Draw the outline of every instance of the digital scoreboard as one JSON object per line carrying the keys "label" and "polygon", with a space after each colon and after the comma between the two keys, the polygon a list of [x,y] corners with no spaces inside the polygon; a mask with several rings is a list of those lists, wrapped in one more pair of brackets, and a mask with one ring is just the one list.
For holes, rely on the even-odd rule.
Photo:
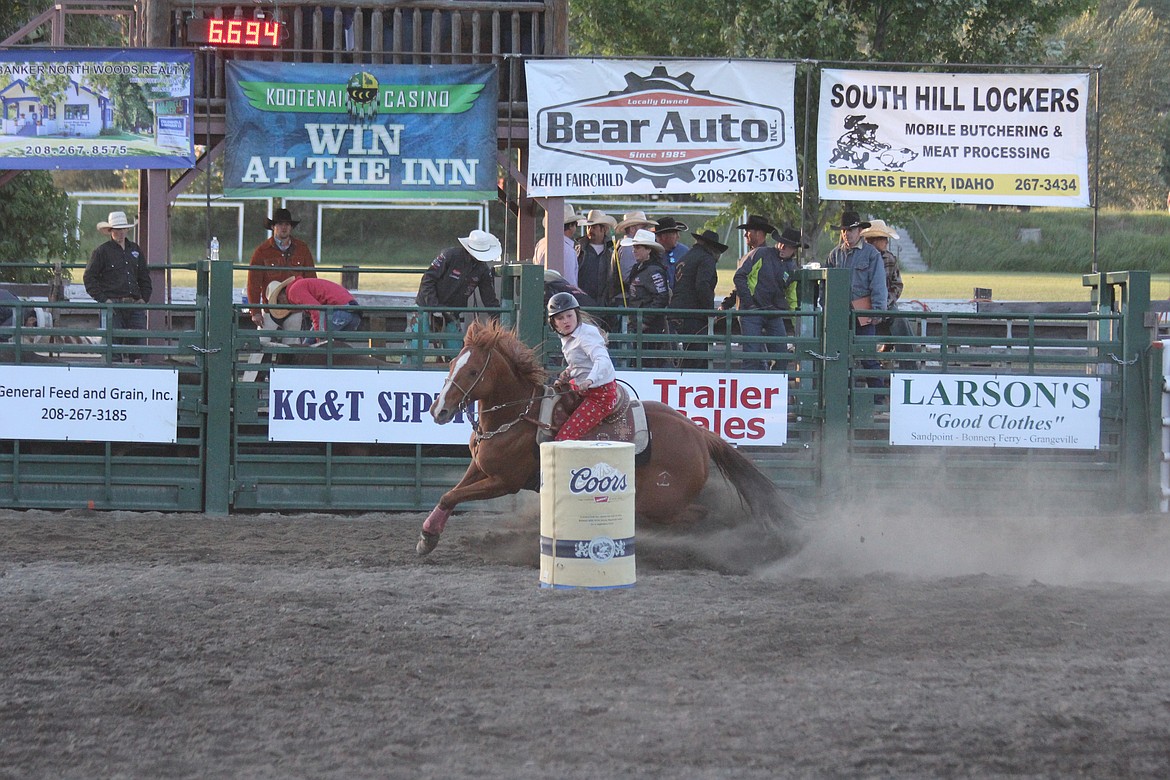
{"label": "digital scoreboard", "polygon": [[187,42],[214,46],[230,46],[252,48],[276,48],[282,44],[285,36],[285,26],[281,22],[269,19],[223,19],[194,18],[187,20]]}

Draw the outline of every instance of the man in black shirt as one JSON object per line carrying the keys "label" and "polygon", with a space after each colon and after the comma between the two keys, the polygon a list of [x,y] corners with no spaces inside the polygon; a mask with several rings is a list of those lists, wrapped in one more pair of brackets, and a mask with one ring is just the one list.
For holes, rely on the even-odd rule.
{"label": "man in black shirt", "polygon": [[[98,303],[143,304],[149,302],[152,292],[152,286],[146,259],[139,245],[127,239],[128,231],[136,226],[136,222],[129,222],[124,211],[110,212],[107,220],[97,223],[97,230],[111,238],[95,249],[84,272],[83,279],[87,293]],[[103,312],[103,328],[144,330],[146,326],[146,312],[144,308],[117,307]],[[144,339],[118,337],[113,343],[127,345],[141,345]],[[115,362],[142,362],[130,354],[115,355]],[[112,321],[106,321],[107,312]]]}

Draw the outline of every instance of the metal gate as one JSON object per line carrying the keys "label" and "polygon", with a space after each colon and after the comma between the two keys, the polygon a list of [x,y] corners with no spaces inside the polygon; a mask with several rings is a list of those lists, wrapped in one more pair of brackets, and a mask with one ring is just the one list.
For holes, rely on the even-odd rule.
{"label": "metal gate", "polygon": [[[1151,451],[1154,426],[1159,426],[1160,365],[1150,368],[1149,273],[1102,274],[1084,278],[1091,305],[1084,313],[1004,312],[902,312],[891,315],[913,320],[913,337],[854,336],[847,271],[807,270],[801,272],[801,307],[788,318],[795,334],[786,340],[790,397],[786,445],[742,448],[778,485],[813,501],[899,500],[909,497],[974,508],[1009,494],[1028,505],[1150,508],[1158,480]],[[417,310],[413,305],[362,306],[369,326],[358,341],[329,340],[315,346],[282,343],[251,327],[242,305],[232,301],[232,264],[204,264],[196,305],[151,306],[150,340],[132,350],[146,369],[163,368],[179,371],[178,436],[174,444],[5,440],[0,443],[0,506],[35,508],[82,507],[227,512],[254,510],[280,511],[415,510],[428,508],[462,475],[468,458],[465,446],[270,441],[267,372],[274,362],[327,371],[341,366],[394,374],[407,365],[434,373],[434,383],[417,391],[434,393],[458,344],[419,338],[409,325]],[[1097,377],[1102,388],[1099,450],[891,446],[884,383],[894,373]],[[129,334],[93,323],[103,310],[132,304],[36,304],[58,315],[53,328],[10,327],[1,331],[0,360],[18,364],[115,366],[113,341]],[[682,359],[688,341],[705,344],[706,374],[741,370],[745,339],[735,326],[739,313],[711,310],[712,326],[705,337],[642,333],[638,310],[600,309],[598,313],[630,324],[611,335],[611,353],[632,371],[647,370],[647,362]],[[544,325],[542,274],[531,265],[504,266],[501,309],[466,313],[497,314],[554,363],[560,352]],[[882,352],[883,345],[901,346],[906,352]]]}

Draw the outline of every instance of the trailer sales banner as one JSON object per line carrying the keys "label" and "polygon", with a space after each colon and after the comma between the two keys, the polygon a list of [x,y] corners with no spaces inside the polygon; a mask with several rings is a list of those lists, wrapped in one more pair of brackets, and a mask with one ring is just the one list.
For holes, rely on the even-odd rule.
{"label": "trailer sales banner", "polygon": [[890,445],[961,447],[991,447],[1094,450],[1100,448],[1100,379],[1093,377],[1069,377],[1004,375],[902,374],[891,375]]}
{"label": "trailer sales banner", "polygon": [[192,71],[195,57],[191,51],[94,49],[16,49],[0,52],[0,170],[63,169],[97,170],[191,168],[194,164]]}
{"label": "trailer sales banner", "polygon": [[525,62],[529,109],[529,144],[528,191],[532,196],[721,192],[797,192],[798,188],[793,118],[795,65],[766,62],[531,60]]}
{"label": "trailer sales banner", "polygon": [[498,79],[494,66],[435,65],[431,66],[240,62],[228,62],[224,192],[231,197],[340,197],[369,200],[435,198],[470,200],[495,199],[497,192],[496,138]]}
{"label": "trailer sales banner", "polygon": [[1078,207],[1089,207],[1086,125],[1089,79],[1088,74],[920,74],[896,72],[827,70],[822,72],[816,158],[822,198],[841,200],[875,200]]}

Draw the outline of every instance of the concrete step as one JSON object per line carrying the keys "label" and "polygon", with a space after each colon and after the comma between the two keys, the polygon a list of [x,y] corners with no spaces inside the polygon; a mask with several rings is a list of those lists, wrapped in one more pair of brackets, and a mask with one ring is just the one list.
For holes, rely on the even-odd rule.
{"label": "concrete step", "polygon": [[890,240],[890,251],[898,258],[901,269],[906,272],[918,273],[930,271],[922,257],[921,253],[906,229],[901,227],[891,226],[900,238]]}

